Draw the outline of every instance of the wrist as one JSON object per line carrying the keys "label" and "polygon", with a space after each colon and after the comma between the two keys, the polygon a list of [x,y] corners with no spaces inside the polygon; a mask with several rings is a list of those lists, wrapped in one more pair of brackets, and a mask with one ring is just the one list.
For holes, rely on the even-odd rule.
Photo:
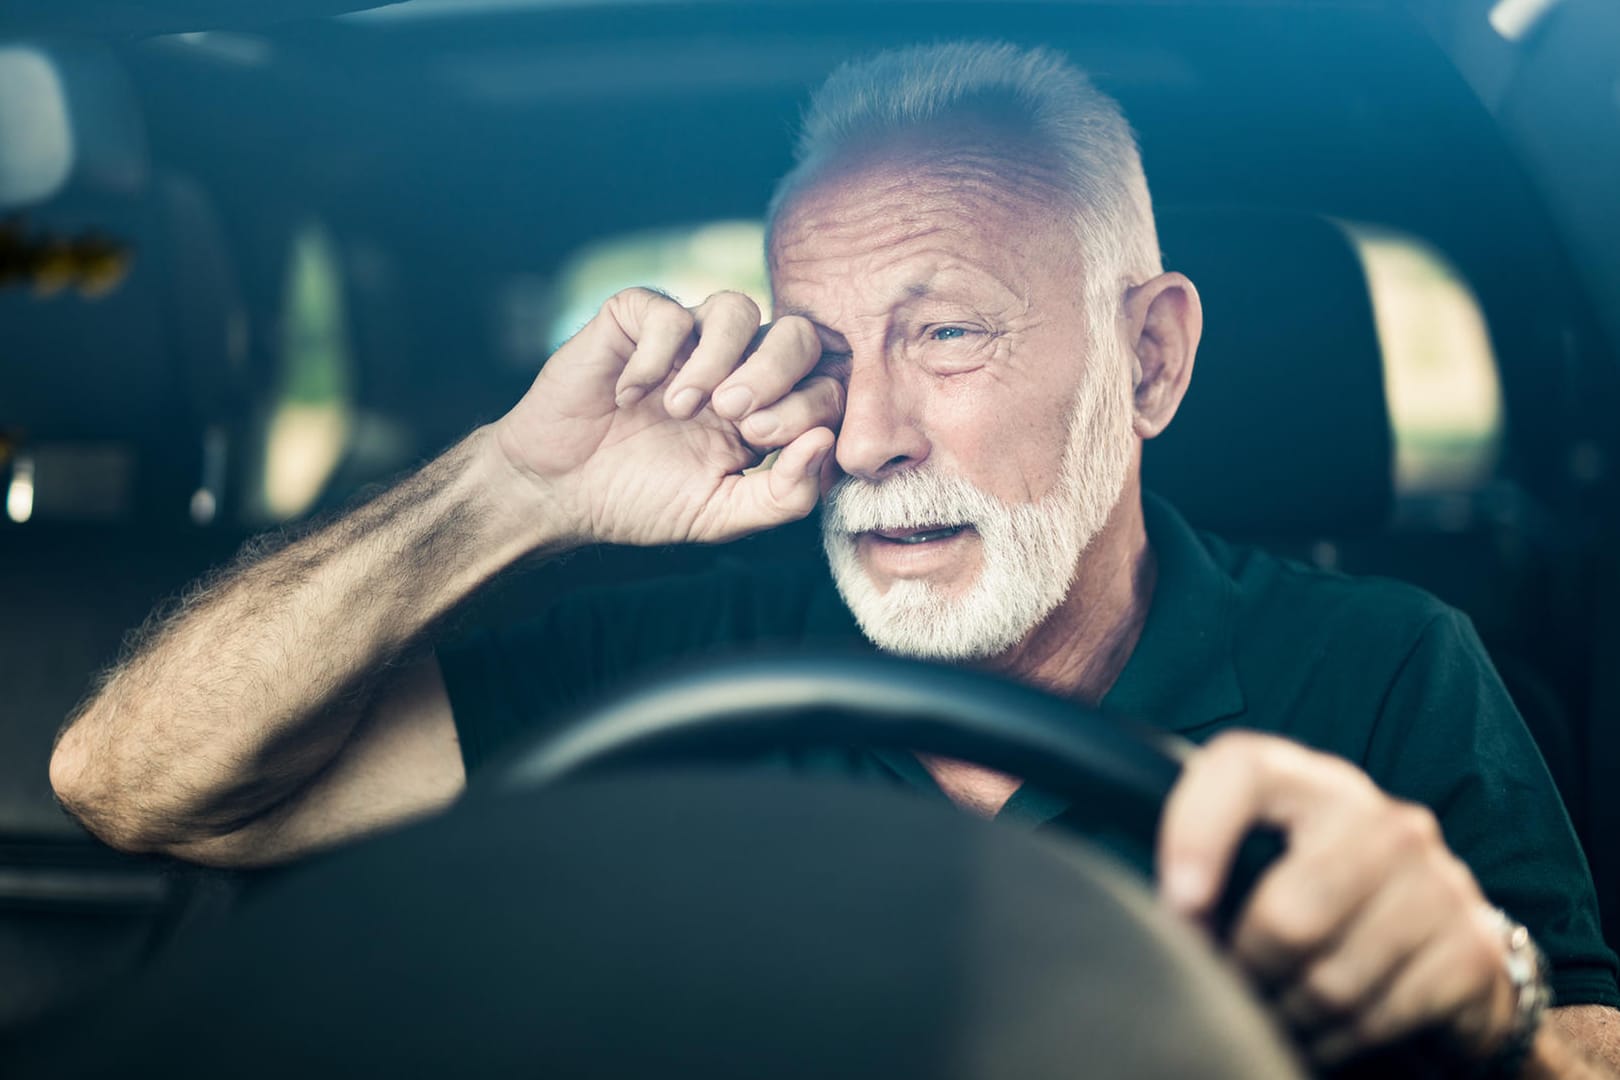
{"label": "wrist", "polygon": [[1481,1064],[1477,1075],[1488,1080],[1509,1080],[1523,1075],[1542,1028],[1546,1011],[1553,1002],[1547,979],[1549,972],[1548,962],[1526,928],[1501,910],[1492,908],[1488,913],[1502,942],[1504,974],[1508,985],[1510,1011],[1505,1028]]}
{"label": "wrist", "polygon": [[476,429],[467,439],[476,476],[475,492],[505,545],[515,549],[514,558],[537,554],[558,554],[588,542],[583,530],[566,514],[558,485],[519,464],[510,453],[499,425],[491,424]]}

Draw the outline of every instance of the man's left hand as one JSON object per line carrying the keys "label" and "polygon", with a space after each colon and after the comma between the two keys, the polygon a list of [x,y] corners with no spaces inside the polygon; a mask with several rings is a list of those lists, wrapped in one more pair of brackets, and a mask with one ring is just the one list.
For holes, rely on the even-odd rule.
{"label": "man's left hand", "polygon": [[1162,892],[1172,907],[1196,919],[1208,916],[1223,888],[1235,850],[1251,828],[1268,825],[1284,832],[1287,850],[1259,881],[1233,928],[1231,950],[1236,960],[1270,991],[1318,1064],[1329,1065],[1436,1023],[1449,1029],[1463,1052],[1481,1059],[1491,1054],[1511,1031],[1515,996],[1506,969],[1506,948],[1490,907],[1469,870],[1446,846],[1435,816],[1423,806],[1389,797],[1352,764],[1277,737],[1239,732],[1220,736],[1193,757],[1169,799],[1160,832],[1158,858]]}

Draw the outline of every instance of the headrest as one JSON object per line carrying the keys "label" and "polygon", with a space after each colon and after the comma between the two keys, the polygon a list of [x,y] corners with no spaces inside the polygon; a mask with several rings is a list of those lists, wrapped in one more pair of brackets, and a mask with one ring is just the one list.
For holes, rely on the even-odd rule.
{"label": "headrest", "polygon": [[1376,529],[1384,523],[1392,501],[1393,451],[1378,337],[1362,261],[1343,228],[1322,217],[1301,213],[1224,208],[1163,212],[1157,220],[1166,269],[1182,271],[1193,281],[1202,298],[1205,326],[1189,391],[1172,424],[1144,450],[1144,485],[1164,495],[1196,526],[1241,536],[1329,537]]}
{"label": "headrest", "polygon": [[89,43],[0,46],[0,85],[30,89],[29,99],[0,110],[0,313],[6,364],[0,367],[0,428],[37,440],[113,440],[147,444],[194,439],[189,420],[229,397],[243,358],[232,353],[232,319],[242,317],[224,235],[205,191],[186,177],[153,167],[148,157],[138,99],[116,56]]}
{"label": "headrest", "polygon": [[[22,219],[7,237],[11,250],[24,249],[18,261],[29,265],[26,273],[11,275],[0,287],[0,319],[6,327],[6,364],[0,368],[0,428],[24,431],[33,438],[74,439],[138,439],[173,428],[185,402],[172,350],[162,224],[149,199],[73,193],[54,200]],[[50,279],[49,253],[68,248],[88,236],[116,249],[126,266],[107,286],[86,288],[71,272]]]}
{"label": "headrest", "polygon": [[[184,177],[159,172],[148,186],[133,195],[68,190],[21,218],[0,225],[12,253],[22,252],[23,273],[0,283],[0,437],[13,442],[30,463],[33,519],[119,520],[133,516],[171,519],[187,515],[193,493],[203,481],[208,425],[229,422],[249,380],[245,315],[224,236],[205,192]],[[53,269],[72,246],[115,252],[119,265],[104,275],[96,258],[79,258],[82,268]]]}
{"label": "headrest", "polygon": [[0,38],[0,211],[24,210],[64,191],[135,193],[145,184],[150,169],[145,133],[133,86],[110,50],[86,41],[16,42]]}

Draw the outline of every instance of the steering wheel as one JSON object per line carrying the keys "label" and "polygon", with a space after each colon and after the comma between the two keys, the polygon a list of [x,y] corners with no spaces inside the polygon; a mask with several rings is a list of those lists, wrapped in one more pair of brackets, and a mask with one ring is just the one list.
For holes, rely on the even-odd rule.
{"label": "steering wheel", "polygon": [[[949,756],[1010,773],[1069,801],[1062,823],[1089,837],[1107,837],[1116,853],[1150,878],[1161,810],[1194,744],[1168,733],[1117,718],[1021,684],[964,669],[877,655],[837,655],[732,660],[646,683],[590,711],[566,727],[534,735],[490,769],[482,791],[496,793],[544,787],[603,770],[668,763],[748,758],[776,751],[844,746],[897,748]],[[1257,879],[1282,851],[1281,837],[1272,830],[1255,830],[1242,843],[1212,923],[1223,938]]]}
{"label": "steering wheel", "polygon": [[[584,776],[629,765],[696,761],[831,744],[907,747],[981,761],[1074,800],[1066,819],[1111,830],[1149,853],[1161,806],[1189,746],[1023,687],[958,670],[875,657],[771,659],[724,665],[647,686],[528,744],[482,775],[457,807],[293,869],[219,927],[179,943],[124,993],[27,1040],[7,1059],[8,1077],[215,1076],[222,1060],[244,1079],[387,1074],[528,1077],[544,1062],[561,1075],[609,1080],[660,1073],[815,1080],[821,1077],[1072,1076],[1078,1064],[1088,1075],[1280,1078],[1300,1075],[1278,1032],[1227,966],[1163,909],[1130,873],[1082,845],[997,828],[874,785],[836,785],[748,770]],[[1250,852],[1250,875],[1268,852]]]}

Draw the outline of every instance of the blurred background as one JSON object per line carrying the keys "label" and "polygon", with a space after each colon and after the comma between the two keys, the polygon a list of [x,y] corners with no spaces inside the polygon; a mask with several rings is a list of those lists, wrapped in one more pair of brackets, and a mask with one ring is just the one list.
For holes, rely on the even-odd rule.
{"label": "blurred background", "polygon": [[[102,852],[54,807],[44,775],[52,734],[133,624],[254,532],[341,507],[509,408],[553,349],[621,287],[653,284],[692,304],[719,288],[743,289],[768,308],[759,219],[773,179],[789,166],[793,124],[807,91],[842,59],[889,44],[983,35],[1065,49],[1121,100],[1140,133],[1168,265],[1188,271],[1204,293],[1209,336],[1183,418],[1150,454],[1147,477],[1201,523],[1330,568],[1401,576],[1433,590],[1474,617],[1543,747],[1583,837],[1614,836],[1620,809],[1606,779],[1620,763],[1620,601],[1615,488],[1620,372],[1620,11],[1608,0],[1426,0],[1414,3],[621,3],[551,0],[413,0],[369,9],[355,0],[11,0],[0,13],[0,862],[0,1023],[37,1012],[155,946],[201,886],[184,872]],[[802,529],[729,552],[598,553],[570,563],[571,580],[694,566],[713,557],[804,557]],[[483,601],[478,618],[514,618],[562,586],[543,568],[515,575]],[[1611,845],[1589,847],[1615,930],[1620,874]]]}

